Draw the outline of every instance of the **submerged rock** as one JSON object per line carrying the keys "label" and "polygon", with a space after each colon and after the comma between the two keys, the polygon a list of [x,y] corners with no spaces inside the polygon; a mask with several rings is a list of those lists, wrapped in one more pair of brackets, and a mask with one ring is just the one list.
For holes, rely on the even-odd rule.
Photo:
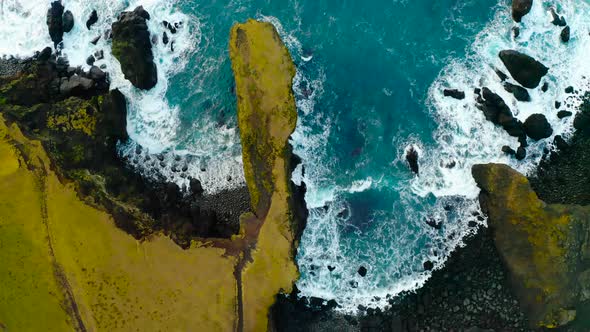
{"label": "submerged rock", "polygon": [[60,1],[55,1],[51,3],[51,6],[47,13],[47,21],[46,21],[51,39],[54,43],[56,45],[62,42],[64,33],[63,20],[64,8]]}
{"label": "submerged rock", "polygon": [[549,205],[540,200],[532,189],[527,178],[505,165],[495,164],[475,165],[472,170],[473,177],[482,191],[479,198],[482,209],[488,216],[488,223],[493,231],[495,244],[511,275],[512,286],[533,328],[562,326],[572,321],[576,316],[576,309],[585,299],[583,290],[587,288],[582,277],[590,270],[590,208],[573,205]]}
{"label": "submerged rock", "polygon": [[157,71],[153,56],[149,33],[146,21],[150,18],[149,14],[141,6],[130,12],[124,12],[119,16],[119,20],[112,25],[112,50],[113,54],[121,64],[121,68],[126,78],[135,86],[140,89],[148,90],[154,87],[157,83]]}
{"label": "submerged rock", "polygon": [[529,137],[535,140],[539,140],[550,137],[553,133],[553,129],[546,118],[543,114],[534,114],[527,118],[524,124],[524,129],[528,137]]}
{"label": "submerged rock", "polygon": [[461,100],[465,98],[465,94],[464,92],[457,89],[445,89],[443,92],[444,96],[447,97],[451,97],[455,99]]}
{"label": "submerged rock", "polygon": [[533,1],[534,0],[513,0],[512,3],[512,16],[515,22],[521,22],[522,18],[523,17],[529,13],[532,7]]}
{"label": "submerged rock", "polygon": [[500,58],[514,79],[523,86],[530,89],[536,88],[539,84],[541,80],[547,73],[549,69],[541,63],[533,58],[525,54],[512,50],[504,50],[499,53]]}

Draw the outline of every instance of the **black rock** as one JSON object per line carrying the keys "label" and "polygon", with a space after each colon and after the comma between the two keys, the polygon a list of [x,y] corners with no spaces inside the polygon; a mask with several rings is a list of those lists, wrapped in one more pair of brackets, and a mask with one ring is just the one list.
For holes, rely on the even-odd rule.
{"label": "black rock", "polygon": [[578,130],[588,131],[590,128],[590,112],[589,112],[582,110],[583,111],[577,113],[575,118],[574,121],[574,128]]}
{"label": "black rock", "polygon": [[62,22],[63,20],[63,32],[66,33],[70,32],[73,28],[75,23],[74,18],[74,17],[71,11],[67,10],[66,10],[63,15]]}
{"label": "black rock", "polygon": [[157,71],[152,52],[152,45],[150,41],[150,34],[145,20],[149,19],[149,15],[141,6],[130,12],[123,12],[119,17],[118,21],[112,24],[113,43],[112,48],[113,55],[119,60],[121,67],[126,79],[130,80],[133,85],[140,89],[148,90],[154,87],[157,83]]}
{"label": "black rock", "polygon": [[550,11],[552,18],[552,23],[557,26],[565,27],[568,24],[563,16],[560,17],[557,13],[554,8],[551,8]]}
{"label": "black rock", "polygon": [[561,119],[566,118],[564,117],[569,117],[573,115],[573,113],[569,111],[559,111],[557,114],[558,118]]}
{"label": "black rock", "polygon": [[101,35],[98,35],[98,36],[92,39],[90,43],[94,45],[96,45],[100,39],[101,37]]}
{"label": "black rock", "polygon": [[192,194],[196,196],[200,196],[203,194],[204,190],[201,183],[198,179],[190,179],[190,189]]}
{"label": "black rock", "polygon": [[557,148],[562,151],[568,148],[569,146],[569,144],[565,141],[561,135],[556,135],[554,139],[554,143]]}
{"label": "black rock", "polygon": [[566,43],[569,42],[570,38],[570,27],[568,26],[566,26],[561,32],[560,36],[562,41],[562,42]]}
{"label": "black rock", "polygon": [[169,40],[168,36],[166,32],[163,33],[163,38],[162,40],[165,45],[167,45],[169,41]]}
{"label": "black rock", "polygon": [[465,93],[462,91],[455,89],[445,89],[443,92],[444,96],[447,97],[451,97],[456,99],[461,100],[465,98]]}
{"label": "black rock", "polygon": [[510,109],[501,97],[490,90],[485,86],[482,90],[482,97],[478,102],[477,107],[482,110],[487,120],[497,125],[500,125],[510,135],[514,137],[523,137],[525,134],[522,123],[514,117]]}
{"label": "black rock", "polygon": [[515,22],[521,22],[522,18],[523,17],[529,13],[532,7],[533,1],[534,0],[513,0],[512,3],[512,16]]}
{"label": "black rock", "polygon": [[357,273],[358,271],[358,273],[361,277],[365,277],[367,273],[367,269],[363,266],[362,266],[358,269]]}
{"label": "black rock", "polygon": [[56,46],[63,40],[64,29],[63,31],[63,20],[64,8],[60,1],[55,1],[51,3],[51,6],[47,13],[47,17],[46,21],[51,39]]}
{"label": "black rock", "polygon": [[411,170],[416,174],[419,174],[418,153],[412,145],[408,150],[406,154],[406,159],[409,165]]}
{"label": "black rock", "polygon": [[502,152],[506,153],[506,154],[514,156],[515,154],[516,156],[516,151],[510,147],[508,146],[503,146],[502,148]]}
{"label": "black rock", "polygon": [[98,20],[98,16],[96,10],[93,10],[89,18],[86,23],[87,29],[90,30],[91,26],[95,24]]}
{"label": "black rock", "polygon": [[103,50],[99,50],[94,53],[94,58],[95,56],[96,60],[100,60],[104,59],[104,52]]}
{"label": "black rock", "polygon": [[442,222],[439,221],[433,218],[429,218],[427,219],[426,219],[425,223],[435,229],[438,230],[442,229]]}
{"label": "black rock", "polygon": [[42,62],[44,62],[48,61],[51,57],[52,53],[52,49],[50,47],[46,47],[38,54],[37,59]]}
{"label": "black rock", "polygon": [[528,55],[512,50],[504,50],[499,53],[500,58],[514,79],[523,86],[530,89],[538,87],[542,77],[546,75],[549,69],[541,63]]}
{"label": "black rock", "polygon": [[434,264],[430,261],[427,261],[423,263],[423,266],[424,270],[429,271],[430,271],[434,268]]}
{"label": "black rock", "polygon": [[523,87],[506,82],[504,84],[504,89],[508,92],[512,93],[517,100],[523,102],[529,102],[531,99],[527,89],[523,88]]}
{"label": "black rock", "polygon": [[552,135],[553,131],[551,126],[543,114],[532,114],[524,123],[524,129],[528,137],[529,137],[535,140],[538,140],[550,137]]}
{"label": "black rock", "polygon": [[541,89],[543,93],[544,92],[547,92],[549,87],[549,84],[546,82],[544,82]]}
{"label": "black rock", "polygon": [[90,78],[93,80],[97,81],[101,81],[105,79],[106,78],[106,74],[99,68],[95,66],[94,66],[90,69],[89,74]]}
{"label": "black rock", "polygon": [[[495,69],[495,72],[500,79],[501,81],[505,81],[508,77],[505,73],[498,69]],[[475,93],[478,94],[480,93]]]}
{"label": "black rock", "polygon": [[175,34],[177,31],[177,27],[176,27],[168,22],[167,21],[163,21],[162,23],[164,27],[168,29],[172,34]]}
{"label": "black rock", "polygon": [[513,38],[516,39],[520,36],[520,28],[518,27],[513,27],[512,30],[513,34]]}
{"label": "black rock", "polygon": [[516,154],[515,153],[515,158],[518,160],[522,160],[526,158],[526,149],[522,146],[518,148]]}
{"label": "black rock", "polygon": [[334,271],[335,269],[335,267],[328,265],[327,267],[330,272]]}
{"label": "black rock", "polygon": [[92,55],[88,57],[86,61],[86,62],[89,66],[93,66],[93,65],[96,60],[94,56]]}
{"label": "black rock", "polygon": [[557,101],[555,101],[555,109],[559,109],[561,106],[561,102]]}
{"label": "black rock", "polygon": [[565,89],[565,93],[572,94],[574,93],[574,87],[572,86],[570,86]]}

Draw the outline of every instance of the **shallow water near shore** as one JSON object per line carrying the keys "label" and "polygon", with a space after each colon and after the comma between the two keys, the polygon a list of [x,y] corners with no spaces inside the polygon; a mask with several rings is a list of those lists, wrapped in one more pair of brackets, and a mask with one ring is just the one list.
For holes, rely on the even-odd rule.
{"label": "shallow water near shore", "polygon": [[[589,51],[590,7],[587,1],[561,0],[557,8],[572,28],[572,39],[567,45],[559,42],[559,29],[551,24],[547,9],[557,1],[535,1],[532,12],[523,19],[520,37],[513,40],[508,1],[486,0],[451,1],[378,1],[372,4],[337,1],[234,1],[208,2],[197,0],[159,1],[108,1],[93,3],[81,0],[63,0],[64,6],[75,14],[76,28],[64,37],[64,50],[72,65],[85,65],[86,57],[103,48],[106,57],[96,65],[106,65],[113,82],[130,100],[128,131],[134,142],[121,146],[121,153],[127,155],[140,173],[165,173],[169,179],[185,185],[187,176],[199,178],[210,194],[244,185],[232,77],[227,47],[231,24],[251,17],[272,22],[289,48],[299,71],[294,82],[300,118],[292,143],[303,163],[292,176],[295,182],[305,181],[308,188],[306,201],[311,214],[296,258],[302,275],[297,285],[303,295],[337,300],[340,310],[353,313],[359,306],[384,307],[389,297],[421,286],[431,273],[423,269],[428,260],[438,269],[464,236],[486,222],[477,216],[477,188],[469,173],[473,164],[483,162],[505,162],[524,172],[531,172],[552,139],[530,144],[527,160],[519,163],[501,154],[502,145],[518,146],[516,140],[486,121],[475,105],[473,88],[487,86],[503,97],[522,122],[532,113],[543,112],[553,126],[554,134],[569,133],[572,119],[558,120],[553,104],[561,100],[573,112],[577,101],[566,102],[565,86],[582,87],[590,72],[585,54]],[[150,92],[139,92],[124,79],[117,61],[110,56],[110,42],[101,37],[96,47],[88,42],[98,35],[104,35],[119,12],[141,4],[151,13],[150,31],[157,36],[154,48],[160,81]],[[5,0],[0,2],[0,54],[27,56],[51,43],[44,24],[48,0]],[[551,68],[546,80],[549,91],[531,90],[532,103],[520,103],[504,90],[493,68],[504,68],[496,54],[502,49],[517,49],[533,56]],[[420,155],[420,176],[412,175],[404,159],[405,150],[413,144]],[[175,46],[162,43],[163,20],[183,24],[176,34],[169,35]],[[442,96],[443,88],[458,88],[467,94],[461,101]],[[83,25],[93,7],[99,12],[99,22],[90,31]],[[161,154],[162,163],[145,162],[145,154]],[[441,230],[427,225],[426,219],[442,224]],[[356,271],[366,267],[367,275],[363,277]],[[187,166],[184,173],[174,171]]]}

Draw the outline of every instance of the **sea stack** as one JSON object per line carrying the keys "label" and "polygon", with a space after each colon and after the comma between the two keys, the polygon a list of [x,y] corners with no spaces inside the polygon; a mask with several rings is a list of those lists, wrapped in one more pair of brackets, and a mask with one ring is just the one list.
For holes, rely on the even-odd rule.
{"label": "sea stack", "polygon": [[118,21],[112,24],[112,50],[113,54],[121,64],[121,68],[126,78],[136,87],[144,90],[148,90],[154,87],[158,82],[157,70],[152,51],[152,45],[150,39],[150,33],[148,29],[146,21],[150,19],[149,13],[140,6],[131,12],[123,12],[119,17]]}

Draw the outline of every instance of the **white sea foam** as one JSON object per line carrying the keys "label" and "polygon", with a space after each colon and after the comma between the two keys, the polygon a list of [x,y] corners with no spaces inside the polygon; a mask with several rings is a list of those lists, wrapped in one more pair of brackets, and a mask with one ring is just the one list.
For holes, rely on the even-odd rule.
{"label": "white sea foam", "polygon": [[[323,163],[320,155],[332,124],[321,120],[321,112],[298,90],[298,97],[304,99],[298,105],[305,118],[293,136],[295,152],[303,157],[305,173],[296,173],[296,180],[306,182],[308,189],[306,200],[310,209],[310,216],[301,243],[298,259],[302,277],[298,284],[302,296],[313,296],[336,300],[340,305],[338,309],[353,314],[361,304],[366,307],[384,307],[391,296],[421,287],[431,274],[422,270],[422,263],[427,260],[433,262],[435,270],[442,267],[450,252],[463,244],[463,238],[477,229],[466,224],[468,220],[485,226],[485,219],[473,217],[481,214],[476,198],[479,191],[471,176],[471,168],[474,164],[494,162],[506,163],[526,174],[534,171],[543,154],[543,149],[550,148],[555,135],[568,136],[571,132],[573,117],[558,120],[554,102],[562,101],[561,109],[576,112],[579,101],[563,92],[570,85],[583,90],[588,88],[587,79],[590,75],[590,64],[587,60],[590,53],[590,5],[583,1],[566,0],[559,3],[559,10],[571,26],[572,38],[566,45],[558,39],[561,29],[551,24],[548,8],[557,1],[535,1],[531,13],[523,18],[520,37],[513,41],[511,30],[515,24],[503,2],[496,16],[476,38],[465,59],[455,59],[444,68],[429,90],[428,105],[439,126],[434,135],[436,146],[427,146],[412,136],[398,143],[398,157],[394,165],[405,163],[405,151],[413,145],[420,156],[420,175],[407,182],[395,184],[401,200],[394,205],[395,216],[383,212],[375,213],[369,231],[351,231],[357,238],[343,238],[340,227],[350,227],[349,207],[345,195],[353,188],[360,188],[360,179],[348,186],[328,185],[331,165]],[[481,111],[475,107],[474,88],[487,86],[505,100],[517,118],[523,121],[533,113],[544,113],[555,131],[550,139],[529,143],[527,159],[519,162],[500,152],[503,145],[518,146],[517,140],[502,129],[485,120]],[[534,57],[549,67],[551,72],[543,79],[549,84],[549,90],[543,94],[540,88],[529,91],[532,99],[530,103],[517,102],[513,96],[505,91],[494,69],[498,68],[507,73],[497,54],[503,49],[516,49]],[[456,88],[466,92],[465,100],[457,100],[443,96],[443,88]],[[380,186],[392,185],[385,179],[378,184],[362,182],[363,189],[379,190]],[[440,231],[424,225],[424,220],[440,221],[444,226]],[[311,137],[309,123],[323,126],[322,134]],[[355,273],[361,264],[369,270],[367,277],[362,278]],[[389,221],[397,218],[410,221],[392,228]],[[351,253],[350,248],[358,248],[357,252]]]}
{"label": "white sea foam", "polygon": [[[111,89],[119,88],[128,99],[128,131],[131,141],[120,149],[122,154],[135,161],[134,166],[143,174],[162,174],[181,185],[188,185],[188,177],[199,178],[208,194],[243,185],[244,181],[241,160],[239,152],[223,152],[225,144],[235,146],[238,139],[234,128],[217,128],[208,131],[209,137],[200,139],[188,148],[178,151],[179,106],[168,103],[166,96],[171,79],[185,68],[191,57],[198,51],[201,40],[201,27],[198,17],[180,12],[177,7],[177,1],[151,0],[109,0],[94,2],[83,0],[62,0],[63,6],[74,14],[75,26],[71,32],[64,34],[62,55],[66,55],[72,66],[80,66],[88,70],[86,59],[101,49],[104,53],[104,59],[95,62],[96,67],[105,65],[111,80]],[[132,10],[141,4],[151,15],[148,25],[153,41],[154,60],[157,66],[158,83],[152,90],[144,91],[135,88],[124,76],[117,60],[111,53],[111,42],[106,37],[121,11]],[[45,22],[50,0],[0,0],[0,55],[30,56],[36,51],[52,45]],[[167,151],[170,157],[161,162],[154,162],[155,156],[146,161],[144,156],[140,157],[133,155],[138,144],[143,147],[143,153],[156,154]],[[162,35],[166,29],[162,23],[165,20],[171,23],[182,23],[175,34],[167,31],[170,41],[166,46],[162,41]],[[88,30],[85,24],[93,9],[98,13],[98,22]],[[187,172],[173,172],[174,168],[187,167]],[[177,154],[182,156],[182,164],[175,163]],[[95,46],[90,42],[98,36],[102,36]],[[208,129],[201,127],[193,129],[203,131]]]}

